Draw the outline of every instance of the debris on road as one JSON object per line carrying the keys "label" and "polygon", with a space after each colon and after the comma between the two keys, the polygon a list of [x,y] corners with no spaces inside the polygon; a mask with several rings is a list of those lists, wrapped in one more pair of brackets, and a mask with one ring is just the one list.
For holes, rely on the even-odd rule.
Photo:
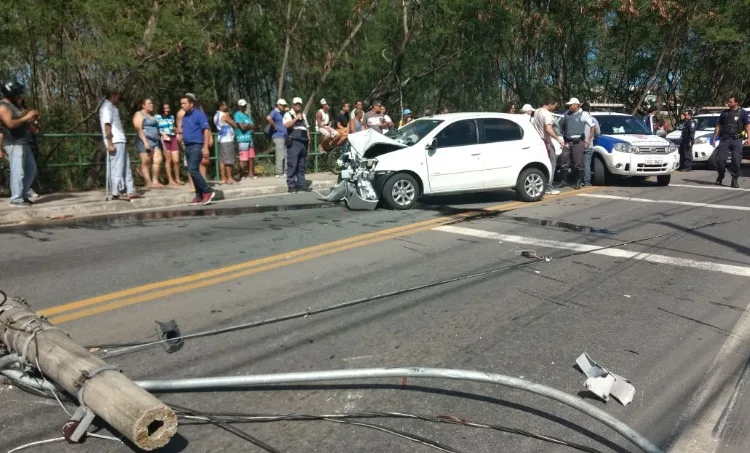
{"label": "debris on road", "polygon": [[584,384],[585,388],[606,402],[609,401],[610,395],[616,399],[625,406],[632,401],[635,394],[635,388],[628,379],[612,373],[597,363],[584,352],[576,361],[576,364],[579,368],[588,378]]}
{"label": "debris on road", "polygon": [[39,389],[54,392],[54,388],[47,378],[78,399],[79,406],[72,418],[64,427],[63,434],[66,441],[76,443],[83,439],[91,422],[98,416],[142,450],[151,451],[165,446],[177,432],[178,421],[174,411],[152,395],[139,387],[117,369],[92,354],[86,349],[79,345],[64,332],[33,311],[23,299],[10,298],[0,291],[0,372],[13,380],[35,382],[39,381],[28,374],[35,368],[42,374],[46,386]]}

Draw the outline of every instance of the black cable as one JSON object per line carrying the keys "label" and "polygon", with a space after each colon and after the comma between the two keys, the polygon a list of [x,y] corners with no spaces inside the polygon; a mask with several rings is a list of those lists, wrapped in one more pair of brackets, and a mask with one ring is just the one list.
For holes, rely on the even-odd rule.
{"label": "black cable", "polygon": [[[149,342],[133,342],[90,346],[86,348],[101,349],[126,348],[122,351],[111,351],[102,357],[110,357],[143,349],[171,341],[213,336],[311,316],[354,306],[383,299],[456,282],[485,276],[529,266],[545,260],[539,259],[535,261],[531,261],[469,274],[411,287],[370,296],[317,309],[294,313],[264,320],[236,325],[223,328],[189,334],[174,338]],[[700,229],[737,222],[744,219],[740,218],[706,224],[688,228],[684,230],[670,232],[643,238],[620,242],[609,246],[605,246],[591,250],[573,252],[553,258],[557,260],[566,259],[595,252],[686,233]]]}
{"label": "black cable", "polygon": [[[500,425],[496,425],[477,422],[452,416],[445,416],[421,415],[396,412],[362,412],[319,415],[299,414],[283,414],[277,415],[203,412],[209,416],[227,423],[264,423],[282,421],[312,421],[316,420],[335,421],[356,418],[360,419],[369,418],[393,418],[421,420],[436,423],[441,423],[459,425],[482,429],[489,429],[497,431],[520,435],[550,443],[566,446],[587,453],[604,453],[591,447],[550,436],[538,434],[523,430]],[[197,423],[208,423],[201,420],[192,420]],[[183,425],[192,423],[182,423]]]}
{"label": "black cable", "polygon": [[282,453],[281,451],[271,446],[249,434],[230,425],[224,421],[216,420],[210,416],[188,408],[172,405],[172,408],[182,412],[194,414],[194,415],[204,417],[208,423],[209,423],[235,435],[261,448],[270,453]]}

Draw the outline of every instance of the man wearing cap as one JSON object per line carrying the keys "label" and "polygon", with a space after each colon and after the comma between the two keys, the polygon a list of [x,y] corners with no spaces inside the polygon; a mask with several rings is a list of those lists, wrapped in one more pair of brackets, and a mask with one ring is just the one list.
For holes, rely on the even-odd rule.
{"label": "man wearing cap", "polygon": [[296,96],[293,100],[293,109],[285,114],[284,119],[284,127],[289,132],[287,140],[287,178],[288,192],[292,193],[300,191],[311,191],[309,182],[305,180],[305,173],[307,150],[310,139],[309,123],[302,112],[302,99]]}
{"label": "man wearing cap", "polygon": [[[571,171],[571,157],[576,171],[574,188],[579,190],[582,184],[584,176],[583,167],[583,156],[586,149],[591,147],[593,140],[596,126],[591,115],[581,109],[581,102],[573,96],[567,104],[569,109],[565,114],[560,122],[560,127],[566,144],[563,148],[561,159],[561,168],[564,182]],[[589,135],[586,136],[587,125],[589,129]]]}
{"label": "man wearing cap", "polygon": [[287,103],[283,98],[277,100],[275,108],[268,114],[266,118],[273,131],[272,138],[274,144],[275,154],[275,173],[277,178],[281,178],[284,173],[284,163],[286,159],[286,144],[287,130],[284,124],[284,114]]}
{"label": "man wearing cap", "polygon": [[338,131],[331,126],[329,111],[330,108],[325,99],[321,99],[320,102],[321,108],[316,113],[316,130],[323,137],[321,142],[319,145],[319,152],[325,153],[331,148],[331,142],[335,140],[338,136]]}
{"label": "man wearing cap", "polygon": [[234,113],[233,118],[237,125],[236,136],[239,150],[240,178],[245,177],[257,179],[254,173],[254,164],[255,152],[253,144],[252,132],[255,128],[252,118],[245,112],[248,104],[246,100],[240,99],[238,102],[238,110]]}
{"label": "man wearing cap", "polygon": [[211,135],[207,116],[203,111],[195,106],[195,96],[189,93],[181,97],[180,102],[183,113],[179,122],[178,138],[184,145],[189,174],[195,189],[195,196],[190,205],[209,204],[213,199],[216,193],[210,188],[200,170],[201,164],[210,158],[209,150]]}

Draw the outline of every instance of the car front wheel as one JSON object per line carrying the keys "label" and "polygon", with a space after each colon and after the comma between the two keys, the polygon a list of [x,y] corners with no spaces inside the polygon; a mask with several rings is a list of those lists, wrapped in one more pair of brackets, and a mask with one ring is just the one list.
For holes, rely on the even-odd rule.
{"label": "car front wheel", "polygon": [[389,178],[384,185],[382,193],[385,203],[391,208],[397,210],[406,210],[410,209],[416,204],[418,197],[418,184],[414,177],[406,173],[398,173]]}
{"label": "car front wheel", "polygon": [[516,186],[516,191],[518,196],[522,201],[529,202],[535,202],[542,199],[545,191],[546,179],[544,172],[536,168],[528,168],[519,175]]}
{"label": "car front wheel", "polygon": [[663,175],[657,176],[657,181],[659,186],[667,186],[670,184],[671,180],[671,174],[669,175]]}

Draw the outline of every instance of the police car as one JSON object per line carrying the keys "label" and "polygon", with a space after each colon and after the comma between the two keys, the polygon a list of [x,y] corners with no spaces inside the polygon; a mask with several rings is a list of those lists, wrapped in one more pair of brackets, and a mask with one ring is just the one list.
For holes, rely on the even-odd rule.
{"label": "police car", "polygon": [[[695,138],[693,146],[693,162],[699,164],[704,163],[708,164],[715,149],[713,138],[713,134],[721,112],[727,107],[705,107],[700,110],[713,113],[702,113],[693,117],[696,122],[696,129]],[[674,144],[679,147],[681,140],[681,135],[682,131],[679,129],[667,135],[667,139]],[[743,151],[743,159],[750,159],[750,148],[744,146]],[[731,162],[731,156],[729,156],[727,162]],[[750,111],[750,108],[745,108],[746,111]]]}
{"label": "police car", "polygon": [[609,112],[595,112],[591,114],[600,123],[601,135],[594,140],[592,165],[593,169],[592,182],[596,185],[606,185],[611,179],[612,175],[632,177],[641,177],[656,176],[659,185],[665,186],[670,184],[672,174],[679,166],[679,159],[678,146],[667,140],[654,134],[636,117],[628,114]]}
{"label": "police car", "polygon": [[[712,138],[720,113],[709,113],[707,114],[701,114],[697,115],[693,118],[696,122],[696,127],[695,138],[693,146],[693,163],[707,163],[714,150]],[[682,130],[676,130],[665,137],[678,148],[680,146]]]}

